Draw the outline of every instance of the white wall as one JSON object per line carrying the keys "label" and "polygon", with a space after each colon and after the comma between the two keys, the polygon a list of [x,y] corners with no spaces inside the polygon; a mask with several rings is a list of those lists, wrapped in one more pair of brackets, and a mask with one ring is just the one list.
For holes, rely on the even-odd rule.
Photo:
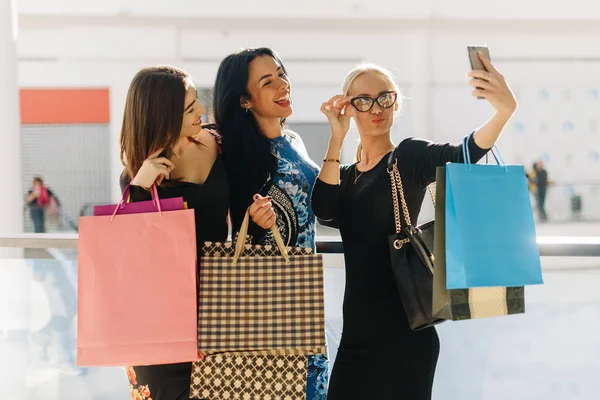
{"label": "white wall", "polygon": [[332,18],[345,19],[403,19],[420,20],[433,18],[472,20],[549,20],[598,21],[600,6],[597,2],[586,0],[571,0],[567,2],[550,2],[543,0],[507,0],[483,4],[477,0],[357,0],[350,3],[346,0],[305,0],[301,2],[277,2],[270,0],[231,0],[219,2],[212,2],[192,0],[174,0],[167,2],[160,0],[107,0],[92,3],[75,0],[55,0],[51,2],[43,0],[20,0],[19,5],[22,15],[76,15],[107,16],[126,15],[164,17],[247,18],[306,18],[323,20]]}
{"label": "white wall", "polygon": [[[534,0],[524,2],[508,1],[484,10],[477,1],[403,1],[391,0],[357,1],[351,6],[344,0],[291,2],[282,7],[266,1],[233,1],[221,2],[171,1],[109,0],[90,4],[67,0],[48,2],[37,0],[20,0],[19,82],[22,87],[41,86],[97,86],[110,88],[114,197],[118,196],[117,176],[121,168],[118,158],[118,135],[127,86],[134,73],[143,66],[169,62],[190,71],[199,86],[212,86],[218,63],[225,55],[243,47],[269,46],[275,48],[286,62],[294,88],[294,120],[301,122],[325,122],[318,110],[321,102],[337,92],[348,69],[362,60],[383,64],[394,71],[402,87],[410,94],[400,131],[437,140],[455,140],[487,119],[492,111],[488,105],[471,98],[465,75],[468,69],[465,47],[470,44],[488,43],[493,59],[517,92],[523,96],[519,112],[500,143],[506,161],[529,164],[537,157],[553,154],[547,165],[552,176],[561,180],[592,179],[598,175],[598,165],[589,154],[582,156],[588,160],[580,163],[579,148],[600,149],[600,138],[584,128],[570,145],[575,161],[569,164],[555,162],[567,141],[549,143],[554,136],[516,139],[514,132],[525,120],[540,119],[534,110],[542,110],[534,94],[545,89],[562,91],[578,87],[581,92],[600,87],[600,22],[600,3],[574,1],[561,5]],[[560,118],[597,119],[600,109],[594,103],[575,96],[570,104],[587,112],[578,116],[557,116],[569,107],[555,102],[556,111],[547,110],[560,125]]]}

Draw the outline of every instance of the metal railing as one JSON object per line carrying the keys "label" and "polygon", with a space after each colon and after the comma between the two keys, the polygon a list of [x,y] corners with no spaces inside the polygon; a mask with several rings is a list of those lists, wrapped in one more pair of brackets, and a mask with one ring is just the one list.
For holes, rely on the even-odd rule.
{"label": "metal railing", "polygon": [[[539,236],[537,239],[541,257],[545,257],[549,256],[554,257],[600,257],[600,236],[596,237],[543,236]],[[21,234],[0,234],[0,248],[27,248],[32,249],[36,248],[40,249],[55,248],[69,248],[76,249],[78,241],[78,233],[59,233],[39,234],[23,233]],[[327,254],[343,254],[343,245],[339,236],[317,236],[317,252]]]}

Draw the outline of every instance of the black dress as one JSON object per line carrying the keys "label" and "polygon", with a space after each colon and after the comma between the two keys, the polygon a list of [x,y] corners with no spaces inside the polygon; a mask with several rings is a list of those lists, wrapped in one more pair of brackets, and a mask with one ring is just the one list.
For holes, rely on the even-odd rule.
{"label": "black dress", "polygon": [[[328,225],[339,228],[343,241],[346,270],[346,282],[343,309],[343,331],[329,386],[328,400],[374,399],[379,400],[427,400],[431,398],[431,392],[440,346],[436,330],[432,328],[416,332],[411,331],[393,278],[387,237],[395,232],[392,197],[386,155],[374,168],[360,175],[355,165],[341,166],[341,185],[330,185],[318,180],[313,191],[313,209],[318,218]],[[436,168],[450,162],[462,162],[462,146],[439,144],[412,138],[403,141],[398,147],[398,166],[411,219],[417,222],[427,186],[434,181]],[[475,162],[487,152],[479,148],[471,137],[469,144],[471,159]]]}
{"label": "black dress", "polygon": [[[159,198],[183,197],[189,208],[195,210],[196,232],[198,255],[200,261],[202,244],[206,241],[214,241],[225,242],[228,234],[227,215],[229,207],[230,187],[228,182],[222,158],[219,154],[204,184],[198,184],[183,182],[175,183],[173,187],[159,188]],[[190,381],[192,364],[188,362],[175,364],[128,367],[127,372],[133,400],[189,400]],[[140,187],[131,186],[131,201],[138,201],[151,199],[149,193]],[[128,182],[126,178],[121,178],[121,188],[124,189]],[[155,324],[161,321],[150,321]]]}

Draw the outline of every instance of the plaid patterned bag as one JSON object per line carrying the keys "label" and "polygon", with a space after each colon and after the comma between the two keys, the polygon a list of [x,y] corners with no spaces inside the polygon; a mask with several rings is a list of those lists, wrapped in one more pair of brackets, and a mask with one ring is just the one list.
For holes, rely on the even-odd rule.
{"label": "plaid patterned bag", "polygon": [[324,311],[323,267],[322,256],[313,254],[311,249],[295,248],[286,248],[276,226],[271,229],[278,247],[245,245],[249,219],[247,212],[234,247],[233,243],[206,243],[200,265],[198,313],[198,349],[205,355],[218,352],[277,350],[285,354],[326,354]]}
{"label": "plaid patterned bag", "polygon": [[488,287],[465,289],[447,289],[446,284],[445,220],[446,173],[445,167],[437,167],[436,178],[437,183],[435,217],[436,221],[434,239],[434,247],[435,263],[433,287],[433,316],[450,320],[460,320],[502,316],[521,313],[525,313],[524,287]]}
{"label": "plaid patterned bag", "polygon": [[233,399],[270,400],[280,399],[301,400],[306,399],[307,372],[307,355],[248,355],[216,354],[194,363],[192,371],[190,397],[197,399],[210,400]]}

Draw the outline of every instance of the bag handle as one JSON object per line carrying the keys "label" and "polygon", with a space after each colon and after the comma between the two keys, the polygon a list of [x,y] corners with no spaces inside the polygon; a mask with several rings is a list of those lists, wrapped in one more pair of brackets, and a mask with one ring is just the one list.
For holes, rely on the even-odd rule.
{"label": "bag handle", "polygon": [[[118,204],[117,204],[113,213],[110,220],[112,222],[119,211],[125,208],[129,202],[129,196],[131,185],[132,184],[128,184],[124,190],[122,198]],[[157,210],[162,218],[162,211],[160,201],[156,184],[153,184],[151,188],[152,201]]]}
{"label": "bag handle", "polygon": [[[232,264],[235,265],[239,259],[242,255],[245,247],[245,243],[249,226],[250,217],[249,214],[249,208],[248,208],[241,226],[239,231],[235,246],[235,251]],[[274,223],[270,230],[271,231],[282,256],[285,260],[288,265],[290,262],[289,255],[285,244],[282,238],[279,230],[276,223]]]}
{"label": "bag handle", "polygon": [[[463,138],[462,148],[464,164],[465,163],[469,165],[469,170],[471,170],[471,161],[470,152],[468,144],[470,140],[474,133],[474,132]],[[498,145],[494,145],[490,151],[495,160],[497,164],[505,169],[505,171],[509,171],[503,159],[497,146]],[[487,158],[487,152],[486,155]]]}

